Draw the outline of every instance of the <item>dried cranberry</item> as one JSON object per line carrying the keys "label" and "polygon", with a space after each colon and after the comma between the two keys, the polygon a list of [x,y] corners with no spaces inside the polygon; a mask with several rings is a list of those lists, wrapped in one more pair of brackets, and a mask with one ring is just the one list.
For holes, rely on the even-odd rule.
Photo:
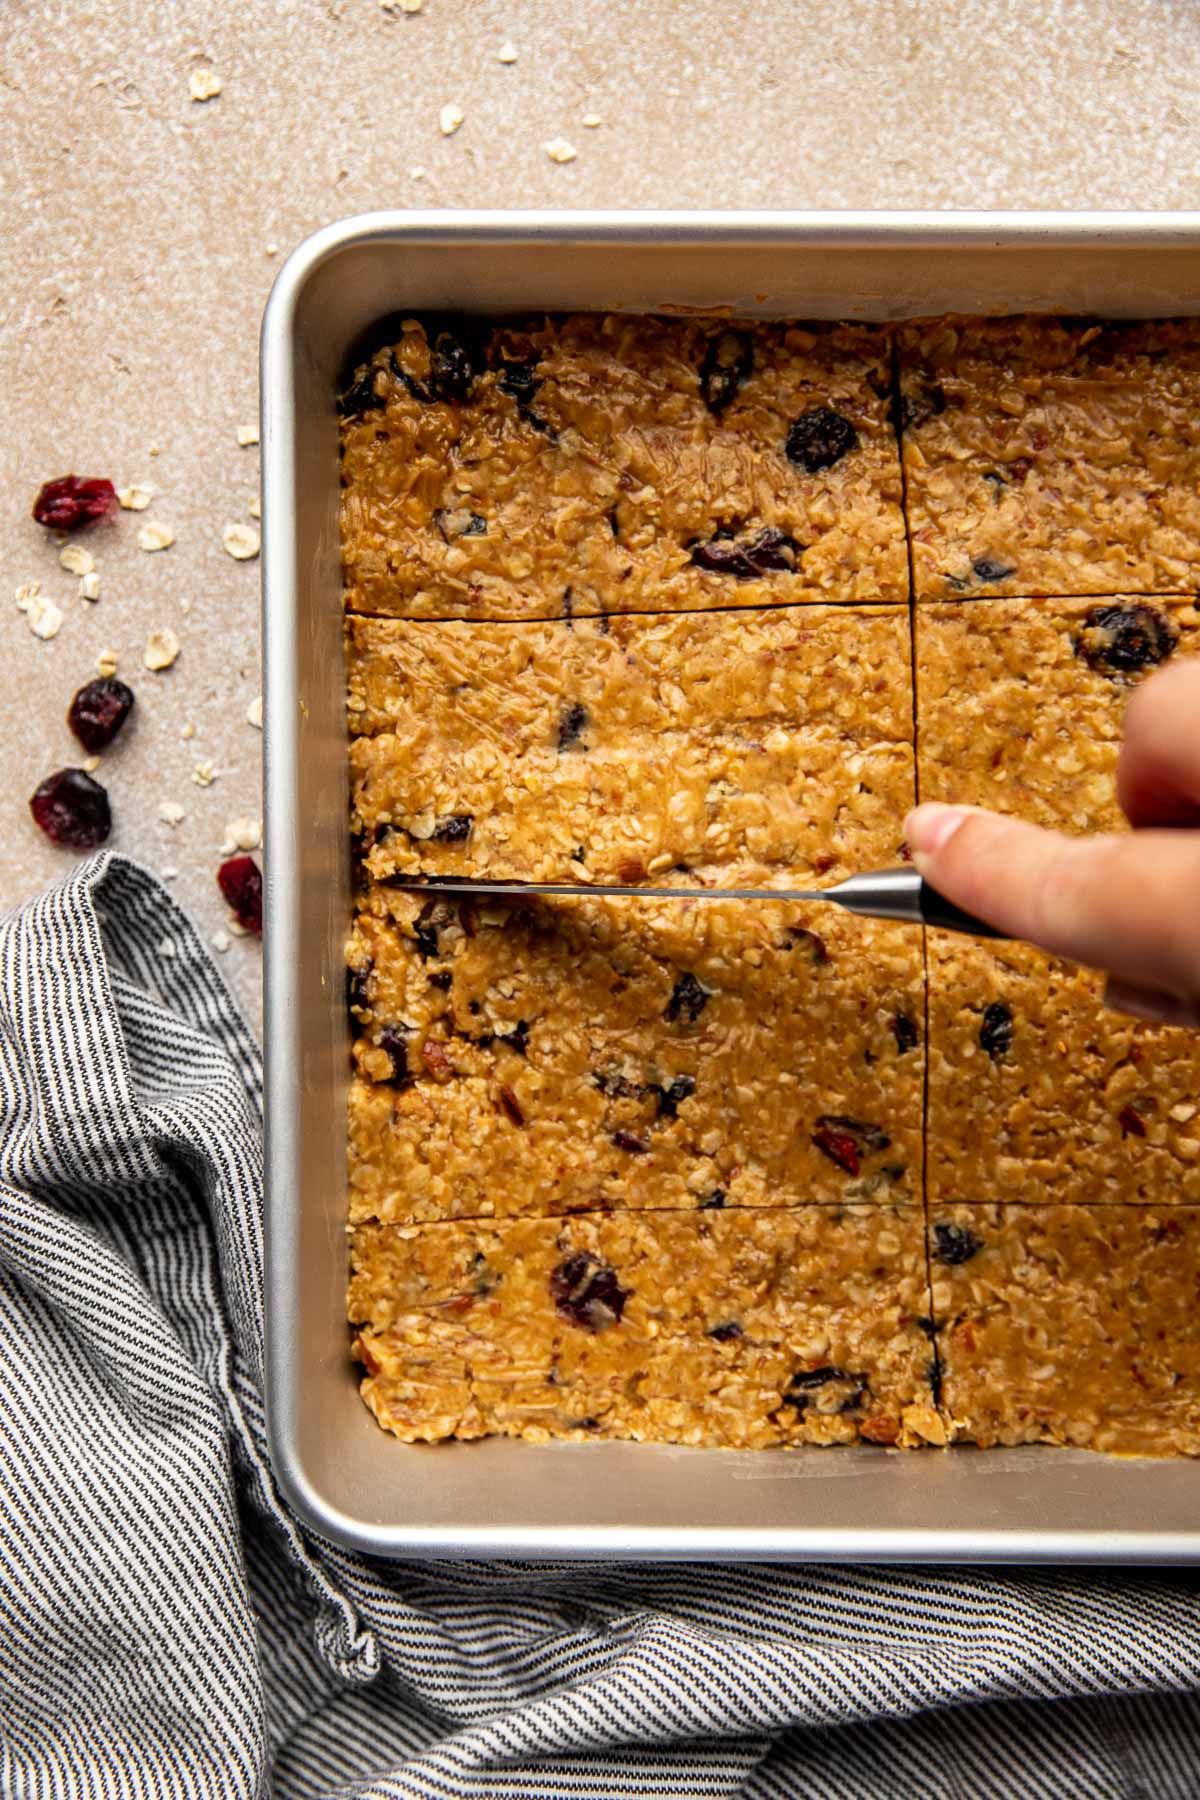
{"label": "dried cranberry", "polygon": [[509,1085],[503,1084],[498,1090],[501,1107],[512,1124],[517,1127],[523,1127],[525,1123],[525,1116],[515,1093]]}
{"label": "dried cranberry", "polygon": [[667,1085],[651,1084],[651,1090],[655,1096],[657,1104],[657,1116],[672,1118],[677,1116],[679,1104],[695,1093],[695,1079],[687,1074],[677,1076]]}
{"label": "dried cranberry", "polygon": [[533,402],[544,381],[536,376],[536,363],[531,361],[514,361],[503,362],[500,375],[500,385],[503,391],[515,400],[519,417],[532,427],[553,436],[553,430],[546,419],[533,410]]}
{"label": "dried cranberry", "polygon": [[621,1286],[615,1271],[587,1252],[578,1252],[568,1257],[555,1268],[550,1277],[550,1291],[558,1312],[572,1324],[582,1329],[598,1333],[619,1322],[630,1291]]}
{"label": "dried cranberry", "polygon": [[649,1146],[646,1142],[626,1130],[619,1129],[612,1133],[612,1141],[614,1146],[629,1154],[644,1154],[648,1152]]}
{"label": "dried cranberry", "polygon": [[469,399],[482,362],[482,332],[478,323],[468,320],[457,320],[452,324],[440,321],[427,324],[426,333],[431,355],[429,387],[434,400],[464,402]]}
{"label": "dried cranberry", "polygon": [[983,1240],[979,1238],[966,1227],[958,1224],[935,1223],[933,1228],[935,1241],[934,1255],[937,1260],[947,1266],[958,1266],[973,1258],[984,1246]]}
{"label": "dried cranberry", "polygon": [[592,1080],[597,1089],[608,1097],[640,1097],[641,1089],[616,1069],[610,1068],[592,1071]]}
{"label": "dried cranberry", "polygon": [[581,736],[589,721],[586,708],[580,702],[572,702],[563,713],[558,730],[557,747],[560,752],[573,747],[579,743]]}
{"label": "dried cranberry", "polygon": [[217,872],[217,878],[221,893],[241,926],[248,932],[262,933],[262,874],[253,858],[246,854],[228,859],[221,864]]}
{"label": "dried cranberry", "polygon": [[1118,1121],[1121,1127],[1122,1137],[1131,1135],[1141,1138],[1146,1137],[1146,1130],[1144,1120],[1132,1104],[1126,1104],[1121,1109],[1118,1115]]}
{"label": "dried cranberry", "polygon": [[407,1043],[407,1034],[403,1027],[384,1026],[379,1035],[378,1046],[389,1055],[392,1063],[392,1081],[402,1087],[410,1086],[412,1079],[408,1066]]}
{"label": "dried cranberry", "polygon": [[709,1194],[700,1204],[699,1210],[722,1209],[726,1206],[727,1195],[724,1189],[718,1187],[712,1190]]}
{"label": "dried cranberry", "polygon": [[862,1156],[869,1152],[878,1152],[889,1147],[891,1140],[878,1126],[846,1115],[821,1115],[817,1121],[817,1128],[812,1137],[813,1144],[851,1176],[857,1176],[860,1171]]}
{"label": "dried cranberry", "polygon": [[50,529],[72,532],[109,514],[117,504],[116,492],[112,482],[104,478],[82,478],[69,474],[43,484],[33,504],[32,515],[36,522]]}
{"label": "dried cranberry", "polygon": [[368,1011],[369,1007],[368,980],[373,967],[370,962],[362,969],[347,969],[347,1007],[351,1014]]}
{"label": "dried cranberry", "polygon": [[433,972],[428,978],[429,984],[440,991],[448,991],[452,984],[453,978],[452,972],[447,969]]}
{"label": "dried cranberry", "polygon": [[857,432],[850,419],[829,408],[822,406],[806,410],[791,425],[785,441],[785,453],[789,459],[810,473],[816,473],[835,464],[860,444]]}
{"label": "dried cranberry", "polygon": [[936,383],[920,383],[901,395],[899,401],[899,424],[901,429],[916,429],[933,417],[941,415],[946,410],[946,397],[943,387]]}
{"label": "dried cranberry", "polygon": [[30,810],[36,823],[55,844],[77,849],[93,849],[106,841],[111,832],[111,813],[106,790],[81,769],[67,768],[56,772],[39,785],[30,800]]}
{"label": "dried cranberry", "polygon": [[850,1390],[837,1410],[842,1413],[850,1412],[860,1406],[869,1386],[866,1375],[853,1373],[831,1365],[826,1365],[813,1369],[797,1370],[791,1375],[783,1397],[784,1401],[802,1411],[808,1406],[812,1394],[832,1383],[846,1384]]}
{"label": "dried cranberry", "polygon": [[690,558],[695,565],[707,571],[729,575],[741,580],[758,578],[777,571],[794,572],[799,565],[800,551],[794,538],[777,528],[768,527],[759,531],[754,538],[743,544],[719,533],[709,542],[695,545]]}
{"label": "dried cranberry", "polygon": [[473,823],[473,815],[466,814],[448,815],[437,823],[432,834],[434,840],[449,843],[459,843],[465,841],[471,831]]}
{"label": "dried cranberry", "polygon": [[445,920],[438,912],[439,902],[427,902],[414,924],[413,929],[417,951],[422,960],[427,960],[440,954],[439,934],[441,925]]}
{"label": "dried cranberry", "polygon": [[1133,673],[1165,661],[1176,648],[1177,633],[1173,623],[1155,608],[1145,604],[1131,605],[1105,605],[1092,608],[1086,615],[1083,628],[1074,645],[1076,652],[1095,672],[1110,676]]}
{"label": "dried cranberry", "polygon": [[133,691],[123,681],[110,677],[92,680],[79,689],[72,700],[67,717],[68,726],[87,751],[95,753],[107,747],[117,735],[133,707],[135,698]]}
{"label": "dried cranberry", "polygon": [[1014,1024],[1012,1011],[1005,1003],[997,1001],[989,1004],[984,1011],[978,1035],[979,1044],[993,1061],[1001,1060],[1011,1048],[1014,1034]]}
{"label": "dried cranberry", "polygon": [[513,1031],[499,1035],[499,1041],[523,1057],[527,1055],[530,1026],[528,1020],[520,1019]]}
{"label": "dried cranberry", "polygon": [[917,1046],[919,1039],[918,1027],[913,1019],[905,1013],[898,1013],[891,1019],[891,1028],[896,1042],[898,1054],[903,1055]]}
{"label": "dried cranberry", "polygon": [[744,332],[729,330],[718,333],[708,340],[699,375],[700,392],[705,403],[717,417],[731,404],[753,369],[753,347],[751,338]]}
{"label": "dried cranberry", "polygon": [[991,557],[980,557],[971,564],[975,577],[982,582],[995,583],[1009,578],[1016,573],[1016,566]]}
{"label": "dried cranberry", "polygon": [[717,1342],[727,1342],[739,1339],[745,1334],[742,1325],[737,1320],[730,1320],[718,1324],[708,1329],[705,1335]]}
{"label": "dried cranberry", "polygon": [[790,949],[801,943],[807,943],[810,947],[814,964],[821,965],[829,961],[829,954],[824,941],[819,934],[807,928],[796,926],[785,927],[783,948]]}
{"label": "dried cranberry", "polygon": [[670,999],[664,1011],[664,1018],[669,1022],[675,1022],[682,1018],[691,1024],[696,1022],[711,996],[711,990],[706,989],[692,972],[685,972],[676,979]]}
{"label": "dried cranberry", "polygon": [[372,365],[368,365],[358,371],[349,386],[338,396],[337,407],[340,416],[348,418],[360,418],[368,411],[385,407],[386,402],[383,396],[376,391],[376,368]]}

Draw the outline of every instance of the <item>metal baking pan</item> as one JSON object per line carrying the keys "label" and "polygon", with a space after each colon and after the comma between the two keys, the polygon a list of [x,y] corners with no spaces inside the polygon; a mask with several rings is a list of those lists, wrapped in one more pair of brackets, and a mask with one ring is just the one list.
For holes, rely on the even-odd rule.
{"label": "metal baking pan", "polygon": [[1200,310],[1200,214],[680,214],[392,212],[343,221],[307,239],[283,266],[266,309],[262,343],[266,739],[267,1365],[270,1424],[278,1480],[301,1517],[323,1535],[377,1555],[538,1557],[1133,1561],[1200,1560],[1200,1464],[1123,1459],[1048,1448],[899,1453],[872,1447],[739,1452],[616,1443],[531,1445],[517,1440],[407,1447],[381,1432],[357,1397],[344,1314],[346,1250],[345,1092],[348,1068],[343,949],[348,915],[347,770],[338,535],[335,385],[346,354],[364,329],[396,311],[698,310],[762,316],[892,319],[938,313],[1046,310],[1126,316],[1180,315]]}

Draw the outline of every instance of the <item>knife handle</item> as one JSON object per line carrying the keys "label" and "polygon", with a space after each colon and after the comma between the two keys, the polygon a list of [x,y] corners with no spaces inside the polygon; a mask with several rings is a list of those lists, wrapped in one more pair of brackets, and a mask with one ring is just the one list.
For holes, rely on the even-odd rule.
{"label": "knife handle", "polygon": [[1005,940],[1007,935],[963,910],[922,879],[919,904],[922,919],[926,925],[980,938]]}

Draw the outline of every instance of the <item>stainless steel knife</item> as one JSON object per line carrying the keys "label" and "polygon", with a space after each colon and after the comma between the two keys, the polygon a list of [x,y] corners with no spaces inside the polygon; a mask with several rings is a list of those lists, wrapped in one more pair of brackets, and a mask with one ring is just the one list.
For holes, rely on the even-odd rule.
{"label": "stainless steel knife", "polygon": [[854,875],[829,888],[814,890],[766,887],[692,887],[688,886],[500,882],[433,876],[421,878],[388,877],[388,885],[419,891],[431,890],[468,895],[498,895],[514,897],[648,897],[682,899],[737,900],[830,903],[861,916],[933,926],[983,938],[1001,938],[1004,934],[960,909],[925,881],[914,867],[900,866]]}

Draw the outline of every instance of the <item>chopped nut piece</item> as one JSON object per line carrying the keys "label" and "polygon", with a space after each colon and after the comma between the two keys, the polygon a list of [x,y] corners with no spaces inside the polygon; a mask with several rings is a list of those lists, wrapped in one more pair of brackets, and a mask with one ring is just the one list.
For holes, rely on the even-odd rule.
{"label": "chopped nut piece", "polygon": [[453,135],[463,124],[465,115],[460,107],[452,103],[443,106],[439,114],[439,127],[442,135],[447,136]]}
{"label": "chopped nut piece", "polygon": [[171,827],[177,826],[186,816],[185,809],[177,802],[166,800],[159,803],[157,811],[159,819]]}
{"label": "chopped nut piece", "polygon": [[173,959],[177,954],[177,946],[174,940],[168,936],[161,940],[157,948],[159,957],[166,959]]}
{"label": "chopped nut piece", "polygon": [[193,722],[188,721],[181,727],[180,736],[184,741],[191,741],[196,735],[196,728]]}
{"label": "chopped nut piece", "polygon": [[261,694],[254,697],[249,704],[246,711],[246,722],[254,728],[260,730],[263,726],[263,698]]}
{"label": "chopped nut piece", "polygon": [[93,571],[83,575],[80,581],[79,590],[79,595],[81,599],[94,602],[100,597],[100,578],[97,572]]}
{"label": "chopped nut piece", "polygon": [[70,573],[82,576],[92,573],[95,569],[95,560],[90,551],[79,545],[67,544],[60,550],[59,557],[60,566]]}
{"label": "chopped nut piece", "polygon": [[180,644],[175,634],[168,627],[152,631],[147,640],[143,659],[145,667],[155,672],[164,670],[172,666],[180,652]]}
{"label": "chopped nut piece", "polygon": [[137,540],[139,548],[148,553],[164,550],[174,544],[175,538],[173,530],[167,525],[157,522],[149,522],[138,529]]}
{"label": "chopped nut piece", "polygon": [[516,62],[518,58],[518,51],[511,41],[506,41],[497,52],[497,60],[501,63],[510,65]]}
{"label": "chopped nut piece", "polygon": [[249,560],[257,557],[260,551],[260,534],[257,529],[240,522],[231,522],[225,525],[222,536],[223,545],[227,553],[236,560]]}
{"label": "chopped nut piece", "polygon": [[258,445],[260,441],[259,428],[257,424],[245,424],[237,427],[237,441],[240,447],[250,447]]}
{"label": "chopped nut piece", "polygon": [[568,140],[562,137],[558,137],[549,141],[543,146],[546,154],[553,162],[561,164],[568,163],[574,160],[577,155],[577,150]]}
{"label": "chopped nut piece", "polygon": [[98,654],[96,665],[98,674],[103,678],[107,678],[116,674],[118,667],[118,657],[116,651],[105,649]]}
{"label": "chopped nut piece", "polygon": [[101,757],[96,754],[92,754],[82,760],[80,765],[86,773],[93,773],[100,765]]}
{"label": "chopped nut piece", "polygon": [[198,786],[204,788],[210,787],[217,778],[217,773],[211,760],[206,759],[196,764],[192,772],[192,780]]}
{"label": "chopped nut piece", "polygon": [[261,825],[259,821],[249,816],[239,816],[227,822],[225,828],[225,837],[220,849],[220,854],[225,858],[237,851],[250,851],[259,847],[262,839]]}
{"label": "chopped nut piece", "polygon": [[117,491],[118,504],[125,510],[143,511],[148,508],[156,491],[150,487],[137,484],[133,484]]}
{"label": "chopped nut piece", "polygon": [[56,636],[63,622],[64,613],[48,596],[41,595],[36,584],[30,584],[26,590],[18,589],[17,606],[25,615],[29,628],[39,639],[48,640]]}
{"label": "chopped nut piece", "polygon": [[189,93],[193,102],[202,103],[215,98],[222,92],[222,81],[211,68],[194,68],[189,75]]}

